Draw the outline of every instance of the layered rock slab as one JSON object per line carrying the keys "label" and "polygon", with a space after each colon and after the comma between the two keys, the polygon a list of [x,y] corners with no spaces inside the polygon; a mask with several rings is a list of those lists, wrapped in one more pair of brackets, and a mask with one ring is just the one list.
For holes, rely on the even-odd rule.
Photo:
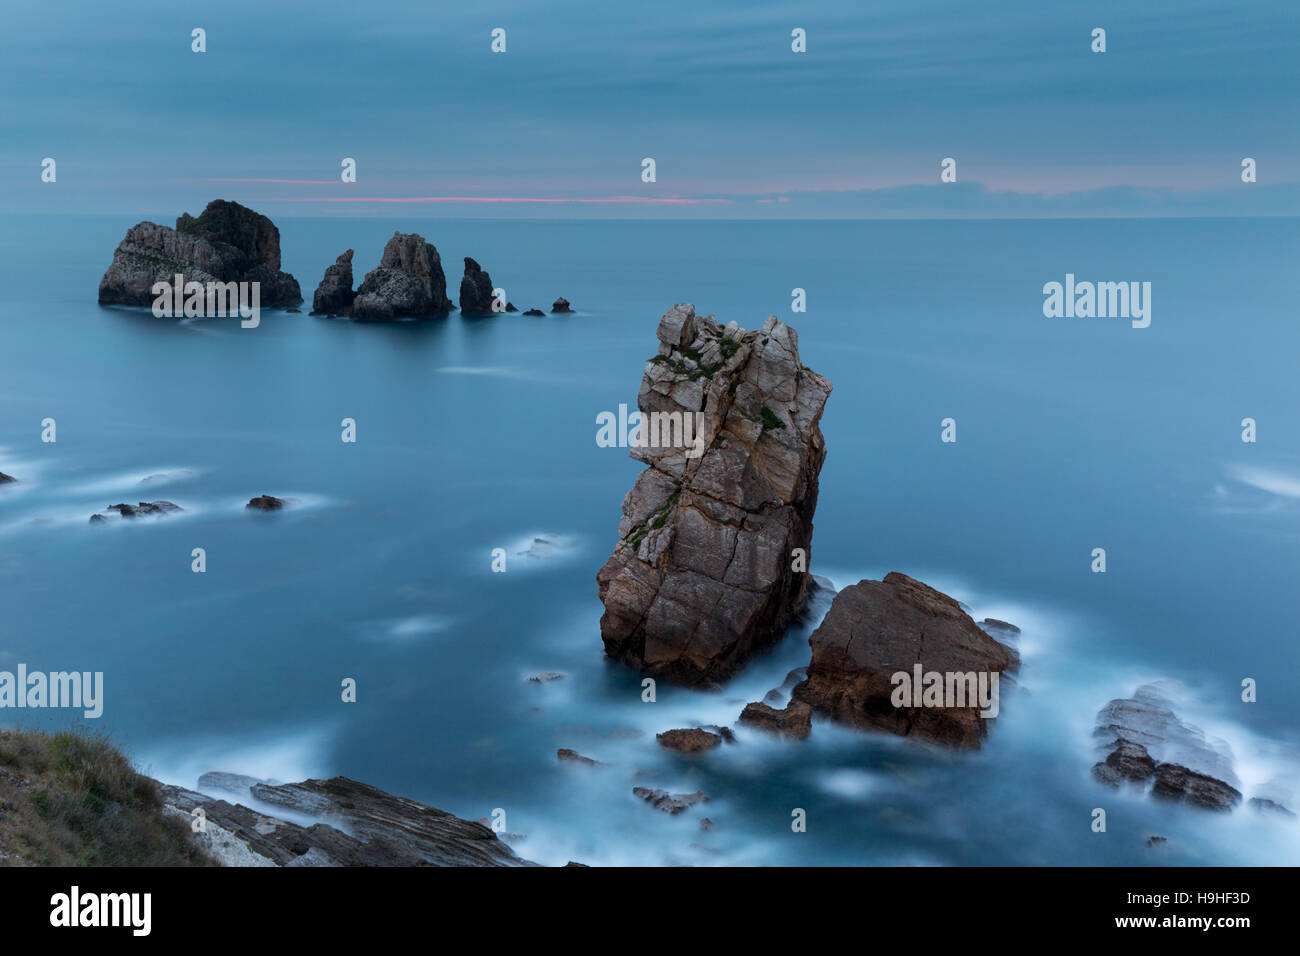
{"label": "layered rock slab", "polygon": [[[165,805],[187,815],[200,806],[204,810],[207,832],[199,839],[220,859],[240,865],[317,866],[530,866],[510,850],[489,827],[343,777],[284,785],[251,782],[245,793],[257,800],[319,821],[305,826],[248,807],[173,786],[159,786]],[[242,778],[226,789],[236,793],[248,778]]]}
{"label": "layered rock slab", "polygon": [[607,654],[647,673],[690,685],[726,679],[754,652],[778,640],[804,604],[809,586],[808,564],[820,470],[827,450],[818,423],[833,385],[801,363],[796,331],[771,315],[759,330],[746,331],[733,322],[723,328],[710,316],[697,316],[692,305],[680,303],[663,316],[658,327],[659,352],[647,362],[637,399],[644,421],[630,455],[648,464],[623,501],[619,543],[597,577],[599,595],[605,607],[600,629]]}
{"label": "layered rock slab", "polygon": [[1116,788],[1125,782],[1149,789],[1152,797],[1220,811],[1231,810],[1243,800],[1230,751],[1225,742],[1208,739],[1200,729],[1183,721],[1174,712],[1172,699],[1156,683],[1140,686],[1131,698],[1111,700],[1099,713],[1094,733],[1107,755],[1091,769],[1095,780]]}

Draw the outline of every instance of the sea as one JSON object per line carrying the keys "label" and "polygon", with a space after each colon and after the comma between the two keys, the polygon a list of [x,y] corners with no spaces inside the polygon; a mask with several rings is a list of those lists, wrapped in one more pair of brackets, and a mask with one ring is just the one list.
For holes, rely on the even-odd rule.
{"label": "sea", "polygon": [[[2,216],[0,227],[0,470],[19,480],[0,488],[0,670],[103,672],[104,712],[0,709],[0,726],[105,733],[147,774],[191,788],[210,769],[286,781],[345,775],[469,818],[495,821],[517,855],[547,865],[1286,865],[1300,861],[1297,819],[1246,807],[1224,815],[1105,788],[1092,779],[1096,711],[1150,681],[1171,681],[1179,716],[1230,750],[1244,796],[1267,792],[1300,811],[1300,639],[1294,602],[1300,554],[1300,329],[1295,218],[829,221],[620,221],[280,218],[284,269],[297,277],[307,300],[298,313],[263,308],[260,321],[155,318],[149,310],[97,305],[97,285],[133,216]],[[640,673],[603,657],[596,573],[616,544],[621,501],[643,466],[597,439],[599,415],[633,406],[659,318],[678,302],[753,329],[772,313],[798,330],[801,360],[835,384],[821,423],[826,444],[810,569],[840,587],[901,570],[1020,630],[1021,671],[982,750],[961,753],[817,720],[807,741],[784,741],[736,724],[740,711],[809,660],[809,620],[718,690],[658,686],[647,702]],[[548,312],[368,325],[307,315],[323,270],[350,247],[358,283],[394,231],[419,232],[439,249],[454,300],[464,255],[476,258],[517,307]],[[1074,281],[1150,283],[1150,321],[1044,315],[1045,284]],[[709,724],[734,726],[737,742],[694,757],[661,748],[656,732]],[[633,795],[634,786],[708,795],[708,802],[671,816]],[[184,509],[162,518],[118,519],[106,506],[163,499]],[[262,493],[291,501],[277,514],[245,510]],[[560,762],[557,748],[572,748],[600,765]],[[548,314],[557,296],[571,300],[574,314]]]}

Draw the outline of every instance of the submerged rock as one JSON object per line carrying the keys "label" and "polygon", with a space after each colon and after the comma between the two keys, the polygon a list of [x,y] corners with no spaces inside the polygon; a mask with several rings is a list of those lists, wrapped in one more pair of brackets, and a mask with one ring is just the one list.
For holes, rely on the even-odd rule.
{"label": "submerged rock", "polygon": [[671,794],[664,790],[641,787],[634,787],[633,794],[660,810],[673,815],[679,814],[690,807],[700,803],[708,802],[709,798],[702,791],[686,794]]}
{"label": "submerged rock", "polygon": [[249,790],[253,799],[320,820],[308,827],[179,787],[160,785],[164,805],[189,820],[191,811],[201,806],[205,815],[205,833],[193,836],[213,856],[228,865],[325,866],[523,866],[532,864],[520,859],[489,827],[343,777],[279,786],[255,782]]}
{"label": "submerged rock", "polygon": [[666,748],[686,753],[697,753],[712,749],[720,745],[723,741],[722,735],[714,733],[698,728],[692,729],[674,729],[657,734],[656,738],[660,745]]}
{"label": "submerged rock", "polygon": [[391,321],[399,318],[437,316],[446,314],[453,306],[446,295],[446,281],[437,249],[417,234],[403,234],[398,232],[387,242],[379,266],[368,273],[356,292],[349,314],[358,321]]}
{"label": "submerged rock", "polygon": [[544,316],[545,314],[541,309],[531,308],[523,313],[523,315],[528,316]]}
{"label": "submerged rock", "polygon": [[637,401],[644,418],[644,447],[633,447],[630,455],[648,464],[623,501],[619,544],[596,578],[604,610],[600,627],[606,654],[650,674],[691,685],[719,681],[740,668],[752,653],[778,640],[803,606],[810,586],[807,568],[824,442],[818,424],[832,384],[800,363],[796,332],[772,316],[755,332],[720,326],[710,317],[697,317],[691,305],[676,305],[658,323],[659,352],[647,363]]}
{"label": "submerged rock", "polygon": [[556,753],[557,759],[563,762],[569,762],[592,766],[599,766],[600,762],[585,756],[569,748],[559,748]]}
{"label": "submerged rock", "polygon": [[[139,502],[134,506],[124,503],[120,503],[107,506],[105,510],[116,512],[123,518],[132,518],[143,515],[164,515],[184,510],[171,501],[159,500],[154,502]],[[90,517],[91,522],[106,520],[104,515],[95,514]]]}
{"label": "submerged rock", "polygon": [[284,500],[268,495],[264,494],[253,498],[246,504],[246,509],[267,511],[280,510],[285,506]]}
{"label": "submerged rock", "polygon": [[549,671],[541,671],[528,676],[526,680],[531,683],[535,683],[539,684],[561,679],[565,677],[564,673]]}
{"label": "submerged rock", "polygon": [[1094,779],[1115,788],[1126,782],[1147,788],[1154,797],[1214,810],[1231,810],[1243,799],[1232,766],[1231,752],[1224,742],[1208,740],[1200,730],[1176,717],[1169,696],[1158,685],[1150,684],[1139,687],[1132,698],[1111,700],[1098,714],[1095,733],[1107,755],[1091,769]]}
{"label": "submerged rock", "polygon": [[354,250],[348,249],[338,257],[335,263],[327,268],[322,279],[313,296],[312,315],[341,315],[348,314],[352,307],[356,294],[353,290],[353,274],[352,263]]}
{"label": "submerged rock", "polygon": [[465,270],[460,286],[459,301],[462,314],[473,316],[485,316],[494,314],[492,309],[493,297],[493,285],[489,274],[472,258],[464,257]]}
{"label": "submerged rock", "polygon": [[[902,573],[892,572],[881,581],[865,580],[838,592],[824,620],[809,638],[812,654],[805,679],[793,689],[793,696],[843,724],[921,738],[954,747],[978,748],[986,737],[992,717],[980,717],[981,706],[976,694],[982,674],[988,692],[1000,685],[1002,672],[1016,669],[1017,659],[1013,651],[986,634],[952,598]],[[918,664],[926,683],[930,674],[939,674],[945,692],[950,684],[962,694],[914,705],[895,706],[895,691],[909,689],[894,678],[902,672],[912,683]],[[917,698],[900,693],[899,700],[906,702]],[[948,675],[969,675],[950,681]]]}
{"label": "submerged rock", "polygon": [[12,483],[16,481],[16,479],[0,471],[0,484]]}
{"label": "submerged rock", "polygon": [[151,307],[156,297],[151,288],[157,282],[173,283],[179,273],[185,282],[259,282],[259,302],[262,307],[290,306],[303,300],[297,279],[281,271],[280,234],[269,218],[235,202],[214,199],[197,219],[183,213],[173,229],[146,220],[129,229],[114,253],[113,260],[99,283],[98,302]]}

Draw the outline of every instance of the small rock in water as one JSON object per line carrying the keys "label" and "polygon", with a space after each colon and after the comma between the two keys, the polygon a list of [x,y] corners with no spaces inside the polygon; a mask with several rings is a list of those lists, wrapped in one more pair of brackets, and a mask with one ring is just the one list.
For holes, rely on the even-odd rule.
{"label": "small rock in water", "polygon": [[598,761],[580,754],[572,749],[564,748],[559,748],[556,753],[558,759],[563,762],[570,762],[583,764],[591,766],[596,766],[600,765]]}
{"label": "small rock in water", "polygon": [[525,679],[529,682],[538,684],[562,679],[567,675],[559,672],[547,671],[542,671],[531,675]]}
{"label": "small rock in water", "polygon": [[1152,835],[1147,839],[1146,844],[1148,848],[1165,845],[1168,841],[1164,836]]}
{"label": "small rock in water", "polygon": [[284,506],[285,502],[281,499],[268,495],[264,494],[250,499],[245,509],[250,509],[268,511],[281,510]]}
{"label": "small rock in water", "polygon": [[722,736],[699,728],[692,729],[674,729],[656,735],[658,742],[666,748],[686,753],[696,753],[712,749],[720,745],[723,740]]}
{"label": "small rock in water", "polygon": [[1019,628],[1007,622],[991,618],[985,618],[981,623],[981,628],[995,638],[1012,639],[1021,633]]}
{"label": "small rock in water", "polygon": [[544,316],[545,314],[542,310],[535,308],[531,308],[523,313],[523,315],[528,316]]}
{"label": "small rock in water", "polygon": [[177,505],[169,501],[160,500],[153,502],[140,502],[135,506],[123,503],[107,506],[106,510],[118,512],[121,517],[130,518],[140,515],[161,515],[183,510]]}
{"label": "small rock in water", "polygon": [[746,705],[740,716],[740,722],[752,726],[774,733],[798,739],[806,739],[811,733],[811,706],[803,701],[793,700],[784,709],[778,710],[762,702],[752,702]]}
{"label": "small rock in water", "polygon": [[1247,803],[1258,812],[1270,812],[1293,818],[1297,815],[1285,806],[1270,799],[1258,797],[1252,797]]}
{"label": "small rock in water", "polygon": [[671,794],[661,789],[654,789],[642,787],[637,787],[632,790],[635,795],[649,803],[657,809],[670,814],[676,815],[699,803],[708,802],[709,798],[702,791],[686,794]]}
{"label": "small rock in water", "polygon": [[562,297],[555,299],[552,308],[552,313],[570,313],[573,311],[568,300]]}
{"label": "small rock in water", "polygon": [[700,827],[702,831],[709,832],[713,830],[715,825],[710,818],[705,817],[700,820]]}
{"label": "small rock in water", "polygon": [[92,515],[89,519],[90,523],[103,522],[107,519],[101,514],[96,513]]}
{"label": "small rock in water", "polygon": [[4,473],[0,471],[0,484],[12,483],[17,480],[11,476]]}

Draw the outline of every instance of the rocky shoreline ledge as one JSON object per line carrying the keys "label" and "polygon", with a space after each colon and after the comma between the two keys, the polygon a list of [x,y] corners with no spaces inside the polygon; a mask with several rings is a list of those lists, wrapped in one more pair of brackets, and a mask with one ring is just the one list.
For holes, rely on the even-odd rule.
{"label": "rocky shoreline ledge", "polygon": [[[536,866],[516,855],[490,827],[344,777],[280,784],[236,774],[209,771],[198,779],[199,788],[225,792],[227,798],[165,784],[157,785],[166,812],[192,822],[202,810],[202,831],[191,837],[211,859],[228,866]],[[309,823],[296,822],[255,808],[269,806]]]}

